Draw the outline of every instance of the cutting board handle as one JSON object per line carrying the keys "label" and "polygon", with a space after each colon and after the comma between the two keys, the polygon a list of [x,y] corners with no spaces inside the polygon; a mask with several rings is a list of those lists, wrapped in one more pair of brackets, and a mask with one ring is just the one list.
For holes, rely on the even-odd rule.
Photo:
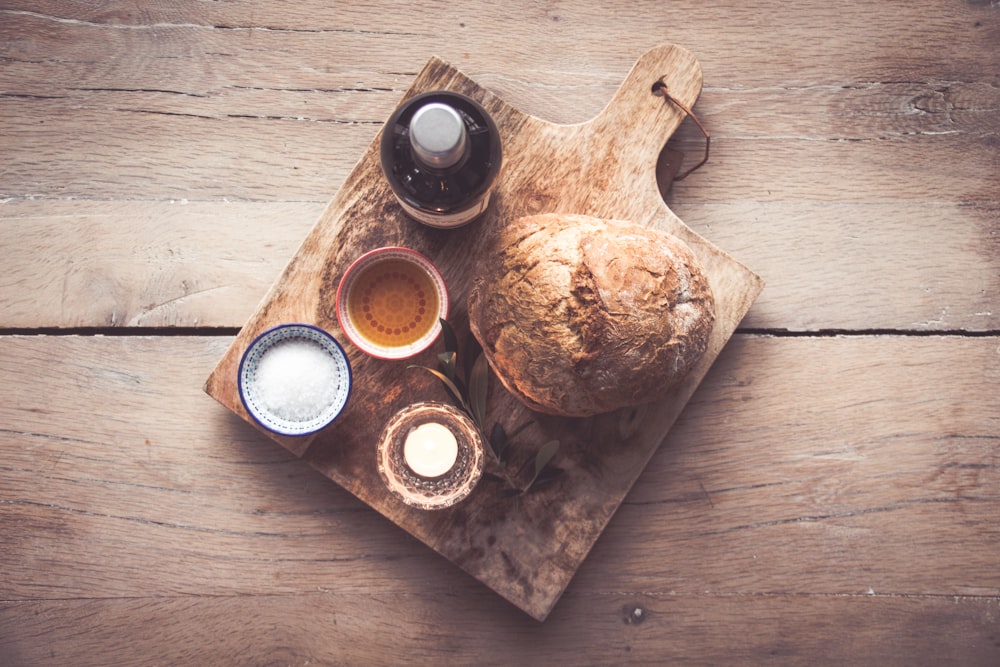
{"label": "cutting board handle", "polygon": [[700,64],[690,51],[674,44],[664,44],[651,49],[639,58],[607,105],[588,125],[595,134],[614,137],[610,142],[617,147],[622,164],[653,165],[664,146],[685,118],[685,112],[662,95],[654,93],[654,84],[662,80],[671,95],[689,108],[694,106],[702,87],[702,72]]}

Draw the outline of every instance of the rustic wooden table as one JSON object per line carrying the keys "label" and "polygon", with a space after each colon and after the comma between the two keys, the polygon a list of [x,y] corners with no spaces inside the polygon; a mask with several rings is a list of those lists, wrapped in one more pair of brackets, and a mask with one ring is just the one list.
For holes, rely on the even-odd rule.
{"label": "rustic wooden table", "polygon": [[[102,2],[0,1],[0,247],[0,374],[0,664],[619,664],[623,663],[1000,664],[1000,13],[995,2],[751,2],[716,8],[701,2],[430,3]],[[440,55],[517,109],[557,123],[580,123],[598,114],[642,52],[666,41],[689,49],[703,65],[704,88],[695,110],[713,135],[711,161],[665,195],[668,206],[689,226],[763,276],[767,285],[544,623],[534,620],[213,401],[202,385],[427,60]],[[693,159],[701,144],[689,120],[670,143]]]}

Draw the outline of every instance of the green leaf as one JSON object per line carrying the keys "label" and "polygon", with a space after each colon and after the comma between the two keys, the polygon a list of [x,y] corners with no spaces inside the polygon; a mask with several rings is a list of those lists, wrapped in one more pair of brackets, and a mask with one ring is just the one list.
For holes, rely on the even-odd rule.
{"label": "green leaf", "polygon": [[455,376],[457,353],[453,351],[448,351],[439,354],[438,357],[440,366],[443,372],[450,380],[455,381]]}
{"label": "green leaf", "polygon": [[432,374],[442,381],[448,390],[465,411],[471,415],[471,411],[468,404],[465,400],[458,388],[448,377],[439,371],[424,366],[414,365],[410,365],[409,368],[415,368],[424,370]]}
{"label": "green leaf", "polygon": [[471,381],[471,375],[473,368],[472,363],[477,360],[484,351],[474,335],[470,335],[466,337],[465,347],[459,355],[461,360],[460,365],[468,385]]}
{"label": "green leaf", "polygon": [[508,450],[509,444],[521,433],[532,425],[533,421],[527,421],[516,428],[512,433],[508,434],[500,423],[496,422],[493,427],[490,436],[490,443],[498,460],[504,463],[504,458]]}
{"label": "green leaf", "polygon": [[560,444],[558,440],[551,440],[544,445],[536,454],[534,464],[534,475],[526,488],[531,488],[541,473],[550,462],[558,451]]}
{"label": "green leaf", "polygon": [[469,401],[473,418],[482,430],[485,423],[489,372],[489,367],[484,354],[480,354],[476,360],[470,375],[469,386]]}
{"label": "green leaf", "polygon": [[442,318],[438,318],[441,325],[443,338],[446,351],[453,353],[457,356],[458,350],[459,349],[456,335],[453,328],[448,321]]}

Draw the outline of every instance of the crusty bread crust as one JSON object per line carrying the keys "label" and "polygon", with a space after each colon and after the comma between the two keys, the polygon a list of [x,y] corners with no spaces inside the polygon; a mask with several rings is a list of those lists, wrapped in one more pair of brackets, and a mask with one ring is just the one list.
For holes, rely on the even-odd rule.
{"label": "crusty bread crust", "polygon": [[714,297],[700,263],[687,244],[675,236],[625,221],[605,220],[581,215],[543,214],[520,218],[500,232],[498,251],[486,260],[473,285],[468,302],[471,329],[503,385],[530,408],[543,413],[566,416],[587,416],[658,399],[680,381],[704,354],[714,321]]}

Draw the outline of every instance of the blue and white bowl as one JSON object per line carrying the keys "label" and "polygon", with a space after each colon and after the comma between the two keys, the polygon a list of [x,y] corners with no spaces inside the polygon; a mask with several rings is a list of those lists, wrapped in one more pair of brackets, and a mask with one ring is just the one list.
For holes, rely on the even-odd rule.
{"label": "blue and white bowl", "polygon": [[350,363],[342,347],[332,335],[316,326],[305,324],[282,324],[267,330],[255,338],[243,355],[238,369],[238,384],[241,401],[252,418],[264,428],[281,435],[298,436],[313,434],[333,422],[346,406],[350,394],[352,378]]}

